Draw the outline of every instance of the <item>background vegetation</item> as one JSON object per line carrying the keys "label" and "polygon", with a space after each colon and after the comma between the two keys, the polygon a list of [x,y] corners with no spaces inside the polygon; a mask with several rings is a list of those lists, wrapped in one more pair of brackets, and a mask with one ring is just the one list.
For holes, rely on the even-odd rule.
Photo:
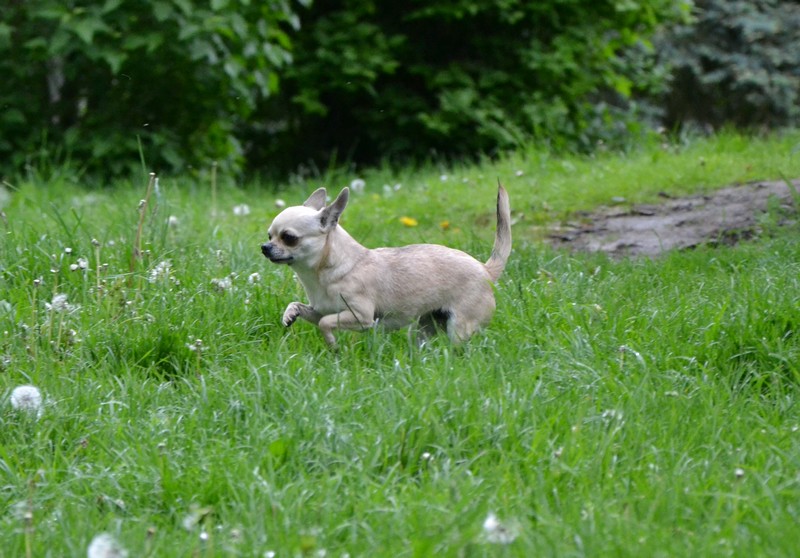
{"label": "background vegetation", "polygon": [[323,176],[325,167],[351,163],[414,162],[496,154],[534,142],[569,152],[631,146],[660,125],[679,131],[687,125],[716,128],[730,124],[761,128],[796,124],[799,61],[796,1],[760,0],[754,2],[649,0],[488,0],[437,0],[400,7],[397,3],[368,0],[307,1],[193,0],[11,1],[0,6],[0,173],[10,177],[64,163],[99,178],[128,174],[143,156],[150,167],[166,172],[190,171],[217,162],[222,170]]}
{"label": "background vegetation", "polygon": [[[298,203],[320,182],[334,191],[358,177],[366,182],[343,216],[344,227],[370,247],[418,240],[444,242],[486,259],[491,248],[496,178],[509,188],[513,207],[515,250],[497,290],[498,311],[491,325],[460,351],[441,340],[422,351],[411,349],[404,333],[342,333],[340,353],[330,353],[316,330],[305,323],[286,330],[278,323],[285,304],[304,295],[288,269],[269,264],[258,251],[279,199],[262,188],[238,189],[189,178],[164,179],[146,195],[145,181],[88,190],[62,178],[20,180],[0,195],[0,555],[12,557],[82,556],[99,532],[109,532],[131,556],[628,556],[792,556],[800,543],[797,500],[800,495],[800,337],[800,247],[797,226],[773,226],[783,215],[763,215],[760,237],[752,243],[669,254],[656,260],[613,261],[603,256],[555,252],[539,241],[542,224],[622,194],[638,200],[747,180],[799,175],[798,133],[759,141],[732,134],[681,144],[653,143],[632,154],[558,158],[543,150],[522,151],[480,164],[402,172],[376,169],[362,176],[331,174],[280,193],[288,204]],[[33,384],[42,391],[43,405],[36,409],[15,408],[10,393],[19,384]],[[403,226],[403,216],[416,218],[418,226]]]}

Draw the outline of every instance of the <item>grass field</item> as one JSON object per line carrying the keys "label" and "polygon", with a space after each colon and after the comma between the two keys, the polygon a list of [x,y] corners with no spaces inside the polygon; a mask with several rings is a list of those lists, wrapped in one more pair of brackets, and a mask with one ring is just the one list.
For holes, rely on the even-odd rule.
{"label": "grass field", "polygon": [[[270,265],[258,250],[279,197],[294,205],[320,184],[333,193],[357,177],[338,172],[282,188],[234,187],[222,178],[212,197],[209,178],[162,178],[142,208],[147,180],[88,189],[68,176],[20,178],[5,187],[0,255],[0,557],[85,556],[94,536],[109,532],[131,556],[796,556],[800,543],[800,246],[797,227],[768,227],[756,242],[670,254],[656,260],[612,261],[603,256],[557,253],[540,242],[542,225],[617,197],[646,202],[659,192],[686,193],[749,180],[800,176],[800,132],[762,140],[728,134],[679,146],[645,146],[634,154],[562,159],[534,150],[471,166],[364,172],[365,190],[353,196],[341,224],[367,246],[425,241],[445,243],[486,259],[491,248],[496,182],[500,178],[511,193],[516,248],[497,289],[498,309],[492,325],[460,350],[439,339],[422,350],[410,347],[405,333],[342,333],[338,353],[329,352],[317,331],[303,322],[285,331],[278,323],[286,303],[304,296],[288,269]],[[42,391],[42,407],[21,408],[11,389],[28,383]]]}

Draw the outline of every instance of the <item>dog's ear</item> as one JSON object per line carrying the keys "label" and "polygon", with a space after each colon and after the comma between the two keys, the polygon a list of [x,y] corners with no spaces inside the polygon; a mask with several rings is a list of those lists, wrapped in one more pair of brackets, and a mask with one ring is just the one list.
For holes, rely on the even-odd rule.
{"label": "dog's ear", "polygon": [[325,206],[327,194],[325,188],[319,188],[311,194],[307,200],[303,204],[303,206],[318,210],[322,210]]}
{"label": "dog's ear", "polygon": [[338,224],[339,218],[346,206],[349,198],[349,190],[346,186],[333,202],[322,211],[320,216],[320,220],[323,231],[327,232],[332,229]]}

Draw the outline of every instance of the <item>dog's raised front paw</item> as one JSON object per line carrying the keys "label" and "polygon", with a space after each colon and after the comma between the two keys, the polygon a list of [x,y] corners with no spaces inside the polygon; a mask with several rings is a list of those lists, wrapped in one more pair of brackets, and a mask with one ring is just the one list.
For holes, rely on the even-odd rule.
{"label": "dog's raised front paw", "polygon": [[292,325],[300,315],[302,310],[302,305],[297,302],[291,302],[287,307],[282,318],[282,322],[285,327],[288,327]]}

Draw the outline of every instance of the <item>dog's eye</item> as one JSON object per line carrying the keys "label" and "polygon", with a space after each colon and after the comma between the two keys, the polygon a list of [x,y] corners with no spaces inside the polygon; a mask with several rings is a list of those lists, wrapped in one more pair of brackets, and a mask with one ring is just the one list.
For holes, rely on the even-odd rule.
{"label": "dog's eye", "polygon": [[273,237],[272,233],[269,233],[268,231],[268,240],[271,241],[272,239],[272,235]]}
{"label": "dog's eye", "polygon": [[281,239],[285,245],[292,247],[298,243],[299,239],[297,236],[287,232],[281,234]]}

